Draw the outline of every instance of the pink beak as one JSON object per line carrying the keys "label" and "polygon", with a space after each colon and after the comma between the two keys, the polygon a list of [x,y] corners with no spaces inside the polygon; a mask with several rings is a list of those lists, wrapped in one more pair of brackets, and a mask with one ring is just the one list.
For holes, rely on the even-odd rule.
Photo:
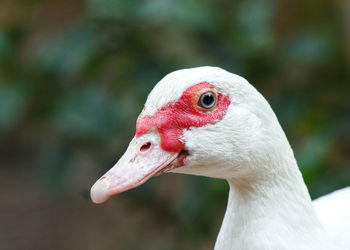
{"label": "pink beak", "polygon": [[113,195],[117,194],[138,186],[142,184],[153,176],[173,168],[177,164],[175,164],[178,159],[180,152],[168,152],[163,150],[160,145],[160,139],[158,133],[152,132],[139,137],[134,137],[130,143],[125,153],[116,164],[95,183],[91,189],[91,198],[94,203],[102,203],[109,199]]}

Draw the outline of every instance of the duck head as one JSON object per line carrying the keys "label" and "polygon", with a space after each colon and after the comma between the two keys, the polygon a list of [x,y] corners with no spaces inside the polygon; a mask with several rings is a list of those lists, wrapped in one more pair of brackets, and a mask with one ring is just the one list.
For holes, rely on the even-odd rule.
{"label": "duck head", "polygon": [[113,195],[141,185],[153,176],[166,172],[170,172],[206,176],[215,178],[232,179],[252,178],[256,176],[266,175],[266,169],[258,164],[263,159],[268,158],[267,154],[279,145],[274,138],[283,138],[284,135],[272,110],[267,102],[256,89],[243,78],[216,67],[200,67],[196,68],[179,70],[167,75],[156,85],[149,95],[143,110],[137,119],[135,136],[131,141],[125,153],[115,165],[95,183],[91,190],[91,197],[94,203],[102,203]]}

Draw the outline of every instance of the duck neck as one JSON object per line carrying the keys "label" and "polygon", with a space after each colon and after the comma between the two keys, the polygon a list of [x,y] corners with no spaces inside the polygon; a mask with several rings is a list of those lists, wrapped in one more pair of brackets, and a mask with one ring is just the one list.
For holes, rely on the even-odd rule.
{"label": "duck neck", "polygon": [[240,180],[239,181],[232,179],[228,180],[230,187],[227,209],[215,246],[215,250],[250,249],[325,249],[325,233],[321,224],[316,215],[308,192],[293,156],[288,162],[283,162],[288,166],[269,166],[270,169],[275,169],[284,170],[274,174],[271,178],[267,177],[261,180]]}

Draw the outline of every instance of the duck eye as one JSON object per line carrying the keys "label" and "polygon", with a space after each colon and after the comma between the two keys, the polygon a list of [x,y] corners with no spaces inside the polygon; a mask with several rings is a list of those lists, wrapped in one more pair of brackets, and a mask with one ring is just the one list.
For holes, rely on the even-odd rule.
{"label": "duck eye", "polygon": [[199,106],[206,109],[211,109],[216,103],[216,94],[211,91],[210,91],[203,93],[200,97],[198,103]]}

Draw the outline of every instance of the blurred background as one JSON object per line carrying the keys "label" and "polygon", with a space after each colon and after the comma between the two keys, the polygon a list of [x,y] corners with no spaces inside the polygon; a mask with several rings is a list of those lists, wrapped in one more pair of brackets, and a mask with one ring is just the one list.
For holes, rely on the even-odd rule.
{"label": "blurred background", "polygon": [[153,178],[141,187],[115,197],[104,205],[93,205],[89,199],[89,187],[118,160],[135,132],[135,121],[150,90],[166,74],[177,69],[205,65],[215,65],[246,77],[271,103],[290,141],[312,197],[316,197],[350,184],[350,2],[346,0],[329,0],[285,1],[253,0],[236,1],[224,0],[87,0],[73,1],[51,0],[0,0],[0,249],[8,250],[17,249],[102,249],[212,249],[225,211],[228,187],[225,181],[180,175],[168,174]]}

